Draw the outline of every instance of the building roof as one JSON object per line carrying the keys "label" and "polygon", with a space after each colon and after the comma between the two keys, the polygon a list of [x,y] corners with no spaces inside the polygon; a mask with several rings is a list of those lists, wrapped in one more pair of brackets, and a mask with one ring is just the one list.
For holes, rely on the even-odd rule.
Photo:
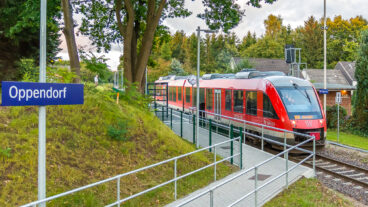
{"label": "building roof", "polygon": [[249,58],[249,62],[253,65],[253,68],[259,71],[280,71],[286,73],[284,74],[288,74],[290,69],[288,64],[286,63],[284,59],[277,59],[259,58]]}
{"label": "building roof", "polygon": [[[329,69],[326,71],[327,75],[327,89],[335,90],[339,90],[343,89],[348,90],[352,90],[356,89],[355,86],[350,85],[343,74],[342,71],[334,69]],[[308,80],[313,83],[314,86],[318,89],[324,88],[324,71],[321,69],[305,69],[304,68],[303,73],[304,78]]]}
{"label": "building roof", "polygon": [[353,85],[353,81],[356,81],[355,76],[355,62],[352,62],[340,61],[336,64],[335,69],[336,69],[341,71],[342,73],[346,78],[350,85]]}
{"label": "building roof", "polygon": [[[268,71],[280,71],[286,73],[284,74],[288,74],[290,69],[288,64],[286,63],[284,59],[278,59],[260,58],[249,58],[249,61],[253,68],[259,71],[263,71],[261,72]],[[235,64],[236,65],[237,65],[245,58],[239,57],[234,57],[232,58]]]}

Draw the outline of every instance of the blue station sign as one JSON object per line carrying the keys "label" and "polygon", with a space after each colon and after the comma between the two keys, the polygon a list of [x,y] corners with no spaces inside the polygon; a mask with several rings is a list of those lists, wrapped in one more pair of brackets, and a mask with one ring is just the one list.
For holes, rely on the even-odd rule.
{"label": "blue station sign", "polygon": [[84,84],[72,84],[50,83],[23,82],[18,82],[2,81],[2,106],[24,106],[37,105],[41,106],[50,105],[67,105],[84,104]]}
{"label": "blue station sign", "polygon": [[319,94],[328,94],[328,89],[319,89]]}

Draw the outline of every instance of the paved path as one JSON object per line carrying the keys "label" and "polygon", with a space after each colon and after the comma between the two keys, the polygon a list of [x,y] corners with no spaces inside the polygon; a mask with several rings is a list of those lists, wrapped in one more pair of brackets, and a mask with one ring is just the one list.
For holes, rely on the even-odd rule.
{"label": "paved path", "polygon": [[[214,206],[227,206],[229,205],[241,197],[254,190],[255,183],[254,178],[255,172],[253,170],[218,188],[214,192]],[[268,181],[276,177],[284,172],[286,168],[286,160],[282,158],[276,158],[271,161],[259,167],[258,186],[262,185]],[[281,176],[280,178],[260,189],[257,195],[257,206],[261,206],[275,196],[285,188],[286,180],[286,176]],[[265,160],[273,156],[273,155],[257,149],[243,143],[243,170],[251,168]],[[313,170],[303,166],[299,166],[289,173],[288,178],[289,184],[294,182],[302,176],[310,177],[313,176]],[[192,143],[193,138],[193,126],[189,119],[188,115],[183,115],[183,138]],[[191,194],[172,203],[166,206],[176,206],[180,203],[218,184],[223,180],[237,175],[242,172],[239,171],[219,181],[217,181],[202,189],[196,191]],[[210,206],[210,196],[208,192],[207,194],[185,205],[195,207]],[[209,130],[200,127],[199,134],[199,142],[200,146],[205,147],[209,145]],[[217,154],[223,157],[226,157],[230,155],[230,143],[227,143],[222,146],[218,146],[216,150]],[[255,196],[254,193],[235,206],[255,206]],[[180,116],[173,116],[173,131],[180,136]],[[212,135],[213,144],[225,141],[229,139],[228,137],[217,134],[214,129]],[[235,141],[234,144],[234,154],[239,153],[239,142]],[[288,161],[288,167],[289,169],[296,165],[295,163]],[[239,156],[234,159],[234,164],[239,165]],[[170,116],[168,120],[164,122],[170,127]]]}

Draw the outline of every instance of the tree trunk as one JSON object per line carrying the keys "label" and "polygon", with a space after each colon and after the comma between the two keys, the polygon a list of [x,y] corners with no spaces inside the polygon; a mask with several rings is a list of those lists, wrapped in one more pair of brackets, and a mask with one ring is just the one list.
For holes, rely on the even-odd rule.
{"label": "tree trunk", "polygon": [[[128,0],[117,0],[116,3],[116,10],[115,10],[120,34],[123,36],[124,46],[124,54],[123,58],[124,64],[124,77],[128,82],[128,91],[130,86],[129,84],[133,83],[137,84],[139,91],[144,92],[145,81],[144,79],[145,69],[147,65],[153,42],[155,32],[157,28],[163,10],[166,4],[166,0],[161,0],[156,10],[156,1],[152,0],[148,1],[147,23],[139,49],[139,52],[137,49],[137,41],[139,37],[140,25],[139,21],[135,21],[135,14],[134,9],[132,3]],[[123,24],[120,12],[124,5],[127,13],[126,18],[126,25]],[[123,6],[122,1],[125,1]]]}
{"label": "tree trunk", "polygon": [[70,61],[70,67],[72,72],[74,72],[77,76],[78,77],[74,78],[73,82],[78,83],[80,82],[80,65],[77,47],[75,39],[74,28],[73,14],[71,5],[69,0],[61,0],[62,9],[63,11],[64,21],[65,27],[64,25],[63,33],[65,37],[67,45],[68,53]]}

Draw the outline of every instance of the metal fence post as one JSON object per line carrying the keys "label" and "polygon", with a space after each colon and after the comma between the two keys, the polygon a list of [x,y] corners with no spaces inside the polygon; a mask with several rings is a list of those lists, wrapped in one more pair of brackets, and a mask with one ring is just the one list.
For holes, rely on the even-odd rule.
{"label": "metal fence post", "polygon": [[117,199],[118,205],[116,206],[120,207],[120,201],[119,203],[120,199],[120,176],[117,180]]}
{"label": "metal fence post", "polygon": [[193,113],[193,144],[195,144],[195,139],[196,129],[195,131],[196,127],[196,120],[195,122],[196,118],[195,120],[196,117]]}
{"label": "metal fence post", "polygon": [[[284,130],[284,152],[286,149],[286,132]],[[284,157],[285,159],[285,155],[284,153]]]}
{"label": "metal fence post", "polygon": [[244,168],[243,167],[243,154],[242,150],[243,136],[243,128],[241,127],[238,129],[240,130],[239,139],[239,152],[240,150],[239,165],[240,169]]}
{"label": "metal fence post", "polygon": [[315,161],[316,149],[315,151],[316,147],[316,141],[314,135],[313,138],[313,165],[314,177],[316,177],[316,174]]}
{"label": "metal fence post", "polygon": [[233,154],[233,126],[231,123],[230,128],[230,136],[231,142],[230,143],[231,147],[230,145],[230,152],[231,158],[230,161],[232,165],[233,163],[233,156],[232,158]]}
{"label": "metal fence post", "polygon": [[180,111],[180,136],[183,137],[183,111]]}
{"label": "metal fence post", "polygon": [[[209,119],[209,146],[213,145],[212,144],[212,121],[213,120]],[[209,148],[210,153],[212,150],[212,148]]]}
{"label": "metal fence post", "polygon": [[214,203],[213,198],[213,190],[211,190],[210,193],[210,207],[213,207]]}
{"label": "metal fence post", "polygon": [[175,200],[177,200],[177,179],[176,181],[177,175],[177,159],[175,159],[174,164],[174,174],[175,184],[174,182],[175,188]]}
{"label": "metal fence post", "polygon": [[173,128],[172,121],[172,108],[170,108],[170,124],[171,130]]}
{"label": "metal fence post", "polygon": [[164,106],[162,106],[162,112],[161,110],[162,116],[162,122],[164,122],[164,114],[165,116],[164,111]]}
{"label": "metal fence post", "polygon": [[257,207],[257,192],[258,178],[258,174],[257,170],[258,172],[258,167],[255,167],[255,207]]}
{"label": "metal fence post", "polygon": [[262,151],[264,151],[264,127],[262,124],[262,133],[261,146]]}
{"label": "metal fence post", "polygon": [[157,117],[157,104],[155,99],[154,104],[154,110]]}
{"label": "metal fence post", "polygon": [[286,188],[288,188],[288,152],[289,154],[288,150],[285,155],[286,155],[286,176],[285,174],[286,178]]}
{"label": "metal fence post", "polygon": [[216,169],[217,171],[216,167],[217,169],[216,162],[217,162],[216,155],[216,145],[214,148],[214,164],[215,162],[214,167],[214,181],[216,181],[217,177],[216,179],[217,175],[216,177]]}

